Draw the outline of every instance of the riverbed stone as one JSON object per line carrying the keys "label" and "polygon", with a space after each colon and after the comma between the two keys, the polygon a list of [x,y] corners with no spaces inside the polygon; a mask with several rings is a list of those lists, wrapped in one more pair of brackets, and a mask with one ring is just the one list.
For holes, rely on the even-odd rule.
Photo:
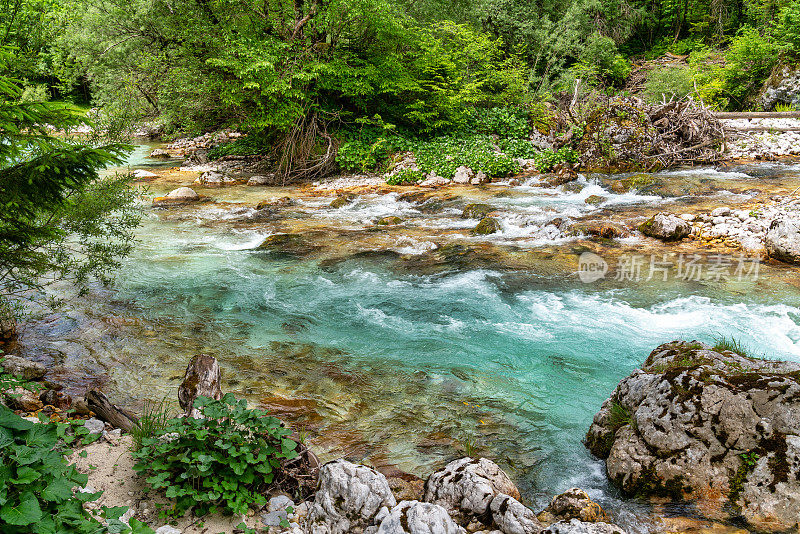
{"label": "riverbed stone", "polygon": [[723,510],[729,504],[740,510],[742,518],[754,529],[775,531],[797,528],[800,510],[800,363],[757,360],[728,350],[718,351],[703,343],[678,341],[662,345],[653,351],[640,369],[623,379],[595,416],[585,441],[592,453],[605,460],[609,478],[627,494],[664,495],[697,501],[699,510]]}
{"label": "riverbed stone", "polygon": [[587,522],[608,521],[608,516],[599,504],[592,500],[588,494],[583,490],[579,488],[571,488],[553,498],[548,506],[536,516],[540,521],[546,524],[550,524],[558,521],[576,519]]}
{"label": "riverbed stone", "polygon": [[87,429],[90,434],[102,434],[105,428],[104,422],[98,419],[94,418],[90,418],[85,421],[83,426]]}
{"label": "riverbed stone", "polygon": [[485,458],[475,459],[468,456],[449,463],[442,469],[430,475],[425,484],[425,501],[441,505],[460,523],[465,523],[464,519],[472,517],[487,518],[491,513],[489,508],[492,501],[498,494],[504,494],[519,500],[520,493],[510,478],[497,464]]}
{"label": "riverbed stone", "polygon": [[46,367],[39,363],[20,357],[12,355],[0,355],[0,366],[6,372],[30,381],[40,379],[44,377],[47,371]]}
{"label": "riverbed stone", "polygon": [[166,196],[167,199],[186,201],[191,201],[198,200],[200,197],[192,188],[188,187],[180,187],[169,192]]}
{"label": "riverbed stone", "polygon": [[800,221],[786,217],[781,217],[773,220],[768,229],[764,238],[764,244],[767,252],[770,257],[786,262],[796,264],[800,264]]}
{"label": "riverbed stone", "polygon": [[466,530],[455,523],[446,509],[439,505],[416,501],[401,501],[383,518],[376,534],[466,534]]}
{"label": "riverbed stone", "polygon": [[541,534],[626,534],[624,530],[616,525],[603,522],[590,523],[575,519],[568,521],[560,521],[553,524],[542,531]]}
{"label": "riverbed stone", "polygon": [[462,212],[461,218],[466,219],[472,218],[473,219],[482,219],[489,215],[492,212],[496,209],[487,204],[479,203],[472,203],[465,206]]}
{"label": "riverbed stone", "polygon": [[505,534],[538,534],[544,527],[538,519],[533,511],[523,505],[515,498],[499,492],[492,500],[490,504],[491,516],[494,524],[499,530]]}
{"label": "riverbed stone", "polygon": [[370,467],[353,464],[344,460],[337,460],[326,464],[320,469],[318,490],[309,517],[309,532],[316,534],[339,534],[363,532],[365,528],[374,524],[376,516],[383,506],[390,510],[397,504],[385,476]]}
{"label": "riverbed stone", "polygon": [[501,231],[501,226],[499,222],[496,218],[492,217],[484,217],[471,231],[471,235],[487,235],[495,233]]}
{"label": "riverbed stone", "polygon": [[453,183],[462,184],[466,184],[470,182],[475,176],[474,172],[471,168],[464,166],[460,166],[456,169],[453,181]]}
{"label": "riverbed stone", "polygon": [[666,213],[659,213],[654,216],[639,226],[639,230],[645,235],[665,241],[675,241],[683,239],[691,233],[691,225],[686,221],[672,214]]}

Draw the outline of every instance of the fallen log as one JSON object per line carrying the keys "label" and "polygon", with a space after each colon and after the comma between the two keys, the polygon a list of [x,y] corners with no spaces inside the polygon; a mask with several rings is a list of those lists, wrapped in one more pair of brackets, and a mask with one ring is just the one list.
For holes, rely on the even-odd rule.
{"label": "fallen log", "polygon": [[760,132],[764,131],[785,132],[789,132],[800,131],[800,127],[792,126],[793,127],[785,126],[765,126],[759,125],[753,126],[741,125],[743,126],[733,125],[724,125],[725,129],[742,132]]}
{"label": "fallen log", "polygon": [[194,402],[200,395],[218,400],[222,398],[221,385],[221,371],[217,360],[212,356],[202,354],[193,357],[187,367],[183,381],[179,387],[178,394],[179,404],[188,416],[198,418],[202,415],[194,406]]}
{"label": "fallen log", "polygon": [[85,395],[85,401],[89,409],[100,419],[126,432],[130,432],[133,426],[138,423],[138,418],[130,412],[111,403],[107,397],[102,393],[96,390],[90,390]]}
{"label": "fallen log", "polygon": [[791,111],[787,112],[711,112],[718,119],[767,119],[790,118],[800,118],[800,111]]}

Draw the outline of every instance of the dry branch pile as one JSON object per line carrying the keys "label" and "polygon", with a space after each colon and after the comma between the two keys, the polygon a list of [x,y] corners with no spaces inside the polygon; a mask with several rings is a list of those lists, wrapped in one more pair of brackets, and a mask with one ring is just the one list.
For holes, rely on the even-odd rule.
{"label": "dry branch pile", "polygon": [[719,160],[724,141],[723,126],[713,113],[690,97],[650,105],[635,97],[603,97],[595,94],[581,99],[561,99],[559,107],[559,122],[565,134],[560,145],[572,144],[580,154],[581,168],[592,171],[609,172],[651,171],[678,165],[710,164]]}

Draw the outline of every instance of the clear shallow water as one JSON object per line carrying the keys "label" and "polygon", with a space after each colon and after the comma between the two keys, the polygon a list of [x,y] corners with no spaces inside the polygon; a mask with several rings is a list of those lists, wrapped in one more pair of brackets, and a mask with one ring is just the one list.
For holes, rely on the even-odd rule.
{"label": "clear shallow water", "polygon": [[[498,461],[513,473],[529,503],[541,506],[556,493],[578,485],[624,518],[646,507],[621,498],[605,481],[604,466],[587,453],[581,442],[594,414],[619,381],[635,369],[658,344],[678,338],[710,340],[719,335],[732,336],[770,357],[800,360],[800,296],[792,270],[767,271],[759,281],[743,283],[657,282],[580,284],[569,269],[518,269],[460,266],[434,271],[412,268],[397,254],[350,254],[297,258],[252,249],[277,228],[269,224],[232,224],[246,207],[200,207],[177,218],[150,211],[140,231],[141,245],[126,263],[116,292],[100,292],[69,312],[40,322],[28,334],[31,346],[66,367],[90,374],[106,374],[113,398],[137,400],[172,397],[189,357],[201,351],[216,356],[224,367],[225,391],[234,391],[284,417],[294,426],[310,430],[312,444],[325,454],[397,467],[424,476],[470,447]],[[360,225],[369,217],[394,213],[392,205],[408,217],[414,210],[390,195],[363,200],[340,213],[344,229]],[[513,217],[547,204],[541,193],[522,190],[496,203],[513,210]],[[328,200],[303,204],[327,224],[337,218],[325,205]],[[558,197],[565,210],[578,209],[567,192]],[[635,201],[646,205],[654,200],[644,195]]]}

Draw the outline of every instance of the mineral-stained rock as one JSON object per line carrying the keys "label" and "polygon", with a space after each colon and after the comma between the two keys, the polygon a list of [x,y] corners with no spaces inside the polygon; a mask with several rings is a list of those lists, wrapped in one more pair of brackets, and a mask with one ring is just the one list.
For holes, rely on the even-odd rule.
{"label": "mineral-stained rock", "polygon": [[662,213],[658,213],[653,217],[640,225],[639,230],[645,235],[665,241],[674,241],[683,239],[691,233],[691,225],[679,217],[672,214]]}
{"label": "mineral-stained rock", "polygon": [[800,221],[784,217],[775,219],[770,225],[765,236],[764,241],[765,247],[769,256],[782,261],[796,264],[800,263]]}
{"label": "mineral-stained rock", "polygon": [[304,234],[286,233],[282,233],[269,236],[256,248],[267,251],[295,256],[303,256],[311,253],[321,248],[313,243]]}
{"label": "mineral-stained rock", "polygon": [[44,365],[21,357],[10,355],[0,356],[0,366],[6,372],[17,376],[27,380],[37,380],[43,378],[47,371]]}
{"label": "mineral-stained rock", "polygon": [[395,216],[385,216],[376,220],[375,224],[382,226],[389,226],[396,225],[402,223],[402,218]]}
{"label": "mineral-stained rock", "polygon": [[329,207],[336,209],[338,209],[348,205],[354,201],[356,197],[354,194],[345,194],[339,196],[330,203]]}
{"label": "mineral-stained rock", "polygon": [[603,522],[589,523],[591,522],[583,522],[576,519],[568,521],[560,521],[551,525],[540,534],[625,534],[625,531],[616,525]]}
{"label": "mineral-stained rock", "polygon": [[325,533],[334,534],[359,533],[374,523],[377,513],[384,507],[391,509],[397,504],[385,477],[375,470],[366,466],[353,464],[344,460],[337,460],[324,465],[321,469],[319,476],[319,487],[309,517],[308,531],[317,534]]}
{"label": "mineral-stained rock", "polygon": [[597,206],[601,204],[607,200],[607,197],[605,197],[598,195],[591,195],[585,199],[585,203],[590,205]]}
{"label": "mineral-stained rock", "polygon": [[501,227],[499,221],[492,217],[484,217],[471,231],[471,235],[487,235],[495,233],[500,231]]}
{"label": "mineral-stained rock", "polygon": [[642,368],[623,379],[595,416],[586,438],[587,447],[597,456],[606,459],[608,476],[629,494],[662,495],[699,500],[700,509],[719,510],[729,502],[753,528],[760,530],[782,530],[796,528],[800,514],[800,364],[754,359],[727,350],[719,352],[702,343],[676,342],[661,345],[650,354]]}
{"label": "mineral-stained rock", "polygon": [[439,505],[416,501],[400,501],[382,521],[377,531],[378,534],[466,534],[466,530],[454,522],[446,509]]}
{"label": "mineral-stained rock", "polygon": [[572,488],[554,497],[546,509],[538,514],[538,519],[544,523],[550,524],[557,521],[576,519],[586,522],[608,521],[608,517],[600,505],[592,500],[586,492],[578,488]]}
{"label": "mineral-stained rock", "polygon": [[38,397],[38,394],[22,387],[17,387],[3,393],[7,405],[11,408],[28,412],[32,412],[43,408],[43,404]]}
{"label": "mineral-stained rock", "polygon": [[543,526],[539,521],[533,511],[523,505],[516,499],[508,495],[500,493],[494,497],[490,504],[490,508],[492,516],[492,520],[499,530],[505,534],[537,534],[542,530]]}
{"label": "mineral-stained rock", "polygon": [[153,201],[153,206],[158,206],[181,205],[188,202],[194,202],[200,200],[200,196],[191,188],[187,187],[181,187],[171,191],[164,197],[156,197]]}
{"label": "mineral-stained rock", "polygon": [[441,470],[430,475],[425,485],[425,501],[441,505],[448,510],[455,519],[461,523],[461,519],[472,516],[488,518],[490,512],[489,507],[493,499],[500,494],[506,494],[518,500],[520,496],[519,491],[509,477],[497,464],[485,458],[477,459],[465,457],[449,463]]}

